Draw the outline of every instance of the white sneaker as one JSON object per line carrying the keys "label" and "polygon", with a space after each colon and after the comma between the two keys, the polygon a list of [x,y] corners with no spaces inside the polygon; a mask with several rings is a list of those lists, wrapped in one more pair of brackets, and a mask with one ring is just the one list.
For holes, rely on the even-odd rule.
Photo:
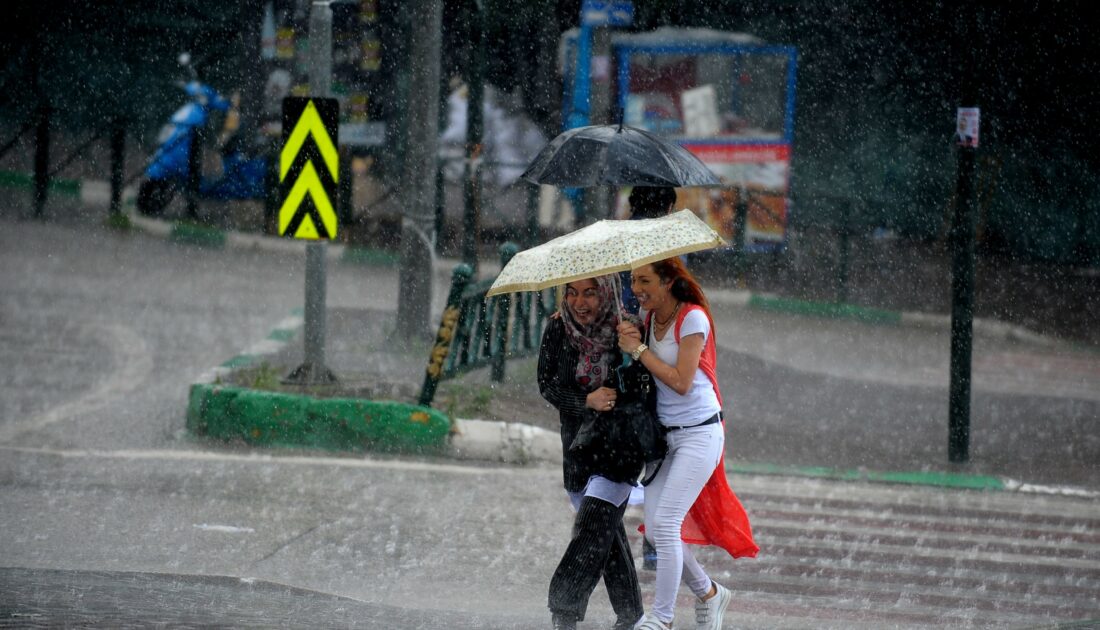
{"label": "white sneaker", "polygon": [[671,630],[672,626],[670,625],[666,625],[655,617],[646,614],[634,627],[635,630]]}
{"label": "white sneaker", "polygon": [[695,604],[697,630],[720,630],[722,626],[723,615],[731,600],[732,596],[730,591],[716,582],[712,582],[716,589],[716,594],[706,601],[697,600]]}

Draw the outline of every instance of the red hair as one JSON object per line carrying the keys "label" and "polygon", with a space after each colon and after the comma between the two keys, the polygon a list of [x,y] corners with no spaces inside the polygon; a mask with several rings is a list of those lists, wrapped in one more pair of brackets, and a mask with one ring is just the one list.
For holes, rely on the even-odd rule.
{"label": "red hair", "polygon": [[680,301],[700,306],[704,311],[713,324],[709,302],[697,280],[687,269],[679,257],[673,257],[652,263],[655,272],[661,280],[669,285],[672,296]]}

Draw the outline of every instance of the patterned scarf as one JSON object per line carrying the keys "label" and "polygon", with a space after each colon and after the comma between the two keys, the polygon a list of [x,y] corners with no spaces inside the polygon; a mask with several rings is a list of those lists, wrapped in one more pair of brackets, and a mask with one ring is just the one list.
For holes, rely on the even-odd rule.
{"label": "patterned scarf", "polygon": [[567,302],[562,301],[562,318],[570,346],[578,351],[579,357],[575,373],[578,384],[587,390],[592,391],[603,385],[608,375],[612,359],[616,357],[618,336],[616,328],[621,320],[639,322],[638,318],[620,309],[617,298],[621,293],[618,274],[611,274],[594,278],[599,296],[599,304],[592,323],[586,326],[578,324],[572,311]]}

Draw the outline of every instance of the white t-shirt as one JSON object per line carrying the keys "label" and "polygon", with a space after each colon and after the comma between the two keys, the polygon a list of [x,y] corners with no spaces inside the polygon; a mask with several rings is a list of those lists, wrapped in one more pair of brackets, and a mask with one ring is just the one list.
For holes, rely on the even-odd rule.
{"label": "white t-shirt", "polygon": [[[689,426],[703,422],[721,410],[713,385],[702,369],[697,367],[690,390],[684,395],[680,395],[659,379],[654,379],[658,388],[657,405],[658,416],[661,423],[667,426]],[[667,364],[675,366],[679,350],[674,324],[665,332],[663,340],[657,340],[654,333],[650,329],[648,345],[658,358]],[[704,343],[711,332],[708,318],[701,309],[694,309],[685,316],[680,331],[681,340],[691,334],[703,333]]]}

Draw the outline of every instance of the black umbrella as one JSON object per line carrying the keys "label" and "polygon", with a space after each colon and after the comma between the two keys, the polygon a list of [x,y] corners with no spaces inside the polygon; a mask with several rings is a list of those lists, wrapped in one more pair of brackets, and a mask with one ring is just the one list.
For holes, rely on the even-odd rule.
{"label": "black umbrella", "polygon": [[563,132],[542,149],[522,176],[528,182],[565,187],[587,187],[604,185],[681,187],[721,185],[719,179],[695,156],[680,146],[641,129],[616,124],[579,127]]}

